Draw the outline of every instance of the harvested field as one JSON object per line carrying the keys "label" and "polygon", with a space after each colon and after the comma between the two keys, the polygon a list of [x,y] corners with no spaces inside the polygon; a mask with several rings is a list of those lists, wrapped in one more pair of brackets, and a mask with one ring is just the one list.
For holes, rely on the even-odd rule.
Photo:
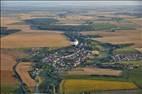
{"label": "harvested field", "polygon": [[70,45],[69,41],[65,38],[63,34],[59,33],[47,32],[21,32],[17,33],[1,38],[1,48],[21,48],[36,47],[63,47],[68,46]]}
{"label": "harvested field", "polygon": [[93,75],[106,76],[121,76],[122,75],[122,71],[120,70],[107,69],[97,68],[91,68],[88,67],[84,68],[77,68],[70,71],[66,72],[66,75]]}
{"label": "harvested field", "polygon": [[136,50],[140,51],[141,52],[142,52],[142,48],[136,48]]}
{"label": "harvested field", "polygon": [[11,17],[0,17],[1,27],[6,27],[13,23],[19,22],[19,21]]}
{"label": "harvested field", "polygon": [[82,32],[82,34],[87,35],[98,35],[102,37],[103,38],[97,38],[93,40],[97,40],[105,43],[120,44],[134,44],[133,47],[138,48],[142,48],[142,41],[141,43],[142,39],[142,31],[140,30],[118,30],[120,31],[112,32],[105,32],[107,31],[100,32],[102,31],[98,32],[100,31],[96,32]]}
{"label": "harvested field", "polygon": [[13,71],[13,67],[16,63],[16,58],[21,56],[26,55],[24,53],[20,51],[12,50],[1,49],[1,60],[0,64],[1,64],[0,68],[1,78],[1,84],[12,85],[10,84],[15,85],[17,83],[16,79],[14,77]]}
{"label": "harvested field", "polygon": [[10,55],[9,55],[5,53],[1,53],[1,70],[7,70],[12,71],[12,68],[16,63],[15,59]]}
{"label": "harvested field", "polygon": [[17,82],[15,78],[14,79],[14,75],[12,71],[6,70],[0,70],[0,74],[1,78],[0,77],[1,80],[0,81],[1,85],[11,85],[9,86],[13,85],[16,85]]}
{"label": "harvested field", "polygon": [[30,76],[28,72],[30,70],[31,66],[31,62],[23,62],[19,63],[16,69],[17,72],[20,76],[23,82],[29,87],[32,92],[36,84],[35,80],[33,80]]}
{"label": "harvested field", "polygon": [[0,86],[1,92],[1,94],[15,94],[16,91],[18,87],[18,83],[14,75],[13,68],[13,67],[16,63],[16,58],[19,57],[23,56],[24,54],[23,52],[12,49],[0,49],[1,51],[0,50],[1,58],[0,66],[1,64],[0,69],[0,79],[1,79],[0,83],[1,87]]}
{"label": "harvested field", "polygon": [[132,19],[127,19],[127,20],[136,24],[140,26],[142,26],[142,18],[130,18]]}
{"label": "harvested field", "polygon": [[64,94],[78,94],[85,91],[96,91],[101,90],[99,91],[106,90],[123,90],[127,89],[125,90],[131,89],[135,89],[137,88],[136,85],[130,82],[126,82],[112,81],[107,81],[91,80],[63,80],[61,84],[61,93]]}

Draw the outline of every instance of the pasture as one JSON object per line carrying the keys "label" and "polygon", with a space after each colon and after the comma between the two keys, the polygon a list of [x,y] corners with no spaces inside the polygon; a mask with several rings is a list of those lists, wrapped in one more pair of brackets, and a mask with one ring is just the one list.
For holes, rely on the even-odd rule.
{"label": "pasture", "polygon": [[110,90],[126,90],[131,89],[129,90],[133,89],[137,89],[137,87],[134,83],[130,82],[126,82],[114,81],[107,81],[91,80],[83,80],[77,79],[79,80],[75,80],[69,79],[71,80],[63,80],[61,84],[61,89],[60,87],[61,94],[78,94],[82,92],[93,92],[97,91]]}

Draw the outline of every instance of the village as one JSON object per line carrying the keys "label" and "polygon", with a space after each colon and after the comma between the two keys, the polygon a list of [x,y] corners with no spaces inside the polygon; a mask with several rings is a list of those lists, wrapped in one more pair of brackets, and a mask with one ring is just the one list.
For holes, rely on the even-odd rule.
{"label": "village", "polygon": [[[41,60],[43,64],[47,64],[52,63],[54,67],[59,71],[57,72],[62,72],[66,70],[69,70],[73,68],[79,66],[77,65],[83,64],[86,58],[91,55],[91,51],[85,48],[83,44],[80,45],[80,43],[76,43],[77,41],[77,40],[73,42],[72,41],[72,45],[73,46],[69,47],[55,51],[56,52],[49,54],[51,53],[46,53],[44,57],[45,58],[41,58],[43,59]],[[33,54],[35,55],[39,53],[37,52],[35,53]]]}
{"label": "village", "polygon": [[112,56],[112,61],[117,62],[125,61],[138,60],[142,60],[142,54],[140,53],[133,53],[135,54],[131,53],[133,54],[119,54]]}
{"label": "village", "polygon": [[[112,55],[109,57],[106,56],[101,58],[102,59],[97,59],[97,56],[99,56],[99,51],[97,50],[91,50],[89,45],[87,45],[89,35],[88,37],[87,37],[80,34],[72,34],[68,36],[71,40],[71,46],[60,49],[58,49],[50,53],[44,53],[44,55],[37,50],[38,51],[34,51],[32,55],[33,57],[37,55],[42,55],[42,57],[41,61],[42,65],[51,64],[56,70],[56,72],[61,73],[65,71],[68,71],[73,69],[74,68],[82,66],[94,67],[103,68],[121,69],[123,69],[125,65],[120,63],[120,62],[127,61],[142,60],[142,53],[138,52],[139,53],[124,54],[120,54]],[[86,63],[86,60],[91,60],[91,58],[95,58],[96,61],[99,61],[103,63],[96,64],[96,62],[89,64]],[[134,67],[130,64],[129,65],[130,67]],[[109,61],[107,61],[107,58],[109,58]],[[106,62],[105,60],[106,58]],[[93,62],[93,59],[92,60]]]}

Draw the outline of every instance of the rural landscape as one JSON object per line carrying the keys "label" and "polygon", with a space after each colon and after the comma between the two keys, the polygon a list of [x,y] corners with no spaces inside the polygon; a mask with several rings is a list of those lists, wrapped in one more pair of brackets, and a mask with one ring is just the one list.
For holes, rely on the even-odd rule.
{"label": "rural landscape", "polygon": [[0,53],[1,57],[0,68],[0,88],[1,94],[142,94],[142,1],[1,1],[1,23],[0,30],[1,28],[0,36],[1,44]]}

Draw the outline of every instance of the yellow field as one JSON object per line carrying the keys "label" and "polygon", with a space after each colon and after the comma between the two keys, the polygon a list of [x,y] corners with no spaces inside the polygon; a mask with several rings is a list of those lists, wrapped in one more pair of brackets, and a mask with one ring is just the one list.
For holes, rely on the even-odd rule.
{"label": "yellow field", "polygon": [[61,89],[61,94],[79,94],[81,92],[86,91],[90,91],[105,90],[120,90],[131,89],[135,89],[137,88],[136,85],[130,82],[126,82],[112,81],[107,81],[91,80],[82,80],[78,79],[80,80],[64,80],[62,81],[60,91]]}
{"label": "yellow field", "polygon": [[46,32],[17,32],[19,33],[12,34],[1,38],[1,48],[21,48],[36,47],[64,47],[70,45],[69,41],[65,38],[67,37],[64,37],[64,35],[60,33]]}

